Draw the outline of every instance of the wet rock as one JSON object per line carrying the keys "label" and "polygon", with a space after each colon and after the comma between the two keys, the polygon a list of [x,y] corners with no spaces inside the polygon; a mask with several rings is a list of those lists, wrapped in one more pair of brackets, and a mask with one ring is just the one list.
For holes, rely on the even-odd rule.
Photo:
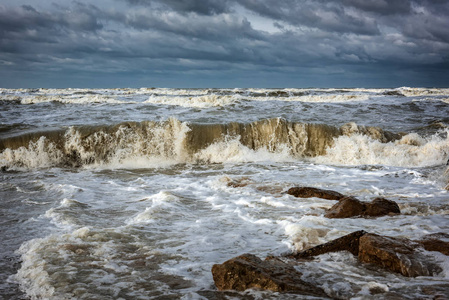
{"label": "wet rock", "polygon": [[296,293],[309,296],[323,297],[327,296],[323,290],[306,282],[301,279],[302,274],[292,266],[276,258],[262,260],[256,256],[251,254],[244,254],[227,261],[222,264],[217,264],[212,267],[212,273],[215,284],[218,290],[232,290],[243,291],[247,289],[260,289],[269,290],[277,292],[287,292]]}
{"label": "wet rock", "polygon": [[400,209],[396,202],[383,198],[376,198],[370,203],[368,203],[365,211],[363,215],[366,216],[375,217],[382,216],[390,214],[400,214]]}
{"label": "wet rock", "polygon": [[359,238],[368,232],[361,230],[349,234],[331,241],[303,251],[293,254],[288,255],[285,257],[296,259],[301,259],[308,258],[327,253],[331,252],[348,251],[354,255],[358,257],[359,249]]}
{"label": "wet rock", "polygon": [[348,218],[358,216],[362,216],[366,208],[366,204],[353,197],[346,197],[341,199],[338,203],[334,205],[326,212],[325,217],[330,218]]}
{"label": "wet rock", "polygon": [[432,257],[424,254],[419,243],[406,239],[387,237],[367,233],[359,238],[359,251],[358,258],[361,262],[373,264],[394,272],[400,273],[405,276],[409,277],[424,276],[431,276],[441,272],[441,268],[432,262]]}
{"label": "wet rock", "polygon": [[449,255],[449,234],[445,233],[433,233],[435,234],[431,234],[424,236],[421,240],[415,241],[417,242],[423,246],[427,251],[437,251],[442,253],[446,255]]}
{"label": "wet rock", "polygon": [[383,198],[375,198],[372,202],[368,203],[364,203],[353,197],[345,197],[332,207],[326,212],[325,217],[330,218],[339,218],[362,217],[378,217],[387,215],[392,214],[400,214],[400,209],[396,202]]}
{"label": "wet rock", "polygon": [[310,187],[293,187],[288,190],[287,193],[293,196],[303,198],[308,198],[315,197],[324,199],[329,200],[339,200],[345,197],[345,196],[337,192],[331,190],[327,190]]}

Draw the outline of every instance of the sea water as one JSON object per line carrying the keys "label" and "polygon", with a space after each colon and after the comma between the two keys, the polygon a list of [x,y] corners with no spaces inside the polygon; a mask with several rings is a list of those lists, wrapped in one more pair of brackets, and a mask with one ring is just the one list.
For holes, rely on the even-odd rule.
{"label": "sea water", "polygon": [[[429,233],[449,232],[449,172],[446,164],[449,157],[449,89],[403,88],[393,89],[17,89],[0,89],[0,299],[297,299],[301,296],[254,290],[224,293],[216,291],[211,272],[211,266],[244,253],[252,253],[262,258],[305,249],[358,230],[389,236],[417,239]],[[359,263],[349,252],[322,255],[300,267],[304,280],[323,288],[330,298],[353,299],[431,299],[436,294],[449,294],[449,259],[440,253],[431,252],[443,271],[435,277],[409,278]],[[368,201],[378,196],[397,201],[402,214],[374,219],[326,219],[324,213],[337,202],[315,198],[301,199],[285,194],[286,190],[294,186],[308,186],[333,190]]]}

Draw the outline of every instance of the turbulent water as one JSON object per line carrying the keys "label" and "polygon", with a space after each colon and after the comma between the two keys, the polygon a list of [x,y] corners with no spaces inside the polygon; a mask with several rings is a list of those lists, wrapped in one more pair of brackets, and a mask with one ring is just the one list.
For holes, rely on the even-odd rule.
{"label": "turbulent water", "polygon": [[[393,89],[141,89],[0,89],[0,299],[297,299],[298,295],[283,295],[271,292],[256,291],[220,293],[215,289],[211,271],[212,265],[244,253],[252,253],[262,257],[305,249],[358,230],[390,236],[417,239],[428,233],[449,232],[449,172],[447,164],[449,156],[449,89],[398,88]],[[386,299],[431,299],[432,290],[449,295],[449,258],[433,253],[443,271],[435,277],[407,278],[362,264],[349,254],[345,252],[320,256],[302,266],[303,279],[323,288],[330,298]],[[309,186],[334,190],[367,201],[378,196],[397,201],[403,214],[375,219],[325,219],[324,212],[337,202],[317,198],[299,199],[286,194],[287,189],[294,186]]]}

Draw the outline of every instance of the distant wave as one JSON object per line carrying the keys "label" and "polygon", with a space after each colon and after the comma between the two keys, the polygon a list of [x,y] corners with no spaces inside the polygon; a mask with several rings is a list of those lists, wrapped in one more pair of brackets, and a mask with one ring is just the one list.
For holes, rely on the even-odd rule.
{"label": "distant wave", "polygon": [[[414,88],[402,87],[394,89],[275,89],[174,89],[152,88],[130,89],[0,89],[0,102],[13,102],[23,104],[33,104],[55,102],[66,104],[79,104],[100,103],[109,104],[140,103],[171,105],[202,108],[232,105],[242,100],[253,101],[276,101],[319,102],[340,103],[358,101],[364,101],[378,97],[408,97],[449,96],[449,89]],[[441,101],[448,101],[447,97]]]}

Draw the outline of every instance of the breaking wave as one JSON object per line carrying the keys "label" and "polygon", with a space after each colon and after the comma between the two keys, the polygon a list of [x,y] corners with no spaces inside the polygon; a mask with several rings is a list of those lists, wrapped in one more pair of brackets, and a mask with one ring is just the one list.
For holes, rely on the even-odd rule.
{"label": "breaking wave", "polygon": [[85,126],[73,127],[63,130],[31,133],[0,140],[0,166],[4,169],[22,169],[56,167],[87,167],[132,168],[161,167],[182,163],[228,163],[270,161],[292,161],[300,159],[312,159],[318,163],[352,165],[369,164],[381,164],[399,166],[425,166],[446,163],[449,152],[448,131],[426,138],[413,133],[409,134],[397,134],[374,127],[361,126],[353,123],[346,124],[338,128],[324,124],[297,123],[278,118],[262,120],[250,123],[204,124],[182,122],[174,118],[163,121],[126,122],[111,126]]}
{"label": "breaking wave", "polygon": [[446,163],[449,153],[449,142],[446,132],[446,137],[435,135],[429,138],[424,138],[415,133],[411,133],[404,136],[400,139],[393,142],[383,143],[379,140],[373,139],[365,135],[358,134],[350,136],[341,136],[336,139],[333,147],[328,149],[326,154],[315,159],[315,161],[319,163],[343,165],[384,165],[406,167],[422,167],[438,165],[442,165]]}

